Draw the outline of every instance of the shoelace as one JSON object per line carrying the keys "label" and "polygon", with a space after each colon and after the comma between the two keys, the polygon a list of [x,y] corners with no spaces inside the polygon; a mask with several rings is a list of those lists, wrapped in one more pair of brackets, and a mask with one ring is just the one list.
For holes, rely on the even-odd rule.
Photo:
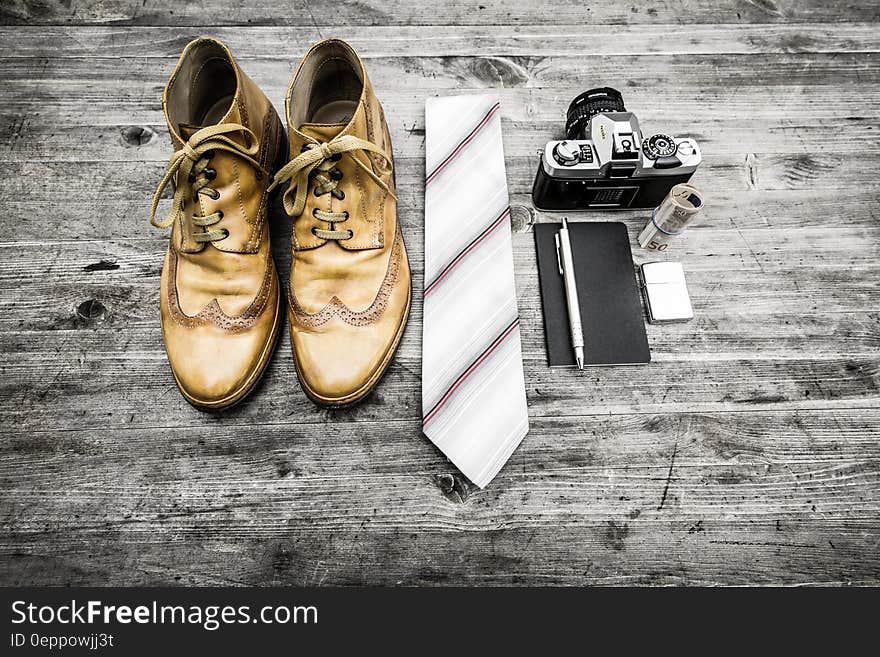
{"label": "shoelace", "polygon": [[[220,197],[219,191],[207,187],[216,176],[216,170],[209,168],[209,162],[216,151],[229,152],[244,160],[256,169],[260,177],[269,174],[254,158],[260,148],[253,132],[240,124],[224,123],[200,129],[189,138],[182,148],[172,155],[166,172],[155,193],[150,214],[150,224],[159,228],[166,228],[172,224],[179,211],[183,211],[186,207],[187,191],[191,192],[193,202],[198,203],[199,193],[215,200]],[[174,192],[171,208],[167,217],[159,222],[156,218],[156,213],[161,196],[165,189],[174,180]],[[208,215],[192,214],[192,224],[201,227],[209,227],[219,222],[224,217],[221,210]],[[194,232],[193,239],[197,242],[211,242],[223,239],[229,235],[226,229]],[[225,135],[226,133],[243,132],[251,145],[245,148]]]}
{"label": "shoelace", "polygon": [[[345,193],[337,187],[343,175],[335,166],[343,155],[348,155],[354,163],[383,189],[394,197],[389,188],[373,170],[352,154],[357,150],[374,153],[380,156],[387,166],[379,170],[383,176],[391,172],[392,166],[389,156],[371,142],[349,135],[344,135],[325,143],[315,141],[305,144],[301,153],[278,171],[269,187],[270,191],[283,182],[290,181],[290,185],[283,195],[284,206],[288,215],[296,218],[304,212],[310,176],[314,179],[314,193],[317,197],[328,193],[341,200]],[[354,234],[351,230],[337,230],[334,225],[348,220],[348,212],[330,212],[315,208],[312,213],[315,218],[331,224],[334,228],[330,230],[313,227],[311,233],[325,240],[350,240]]]}

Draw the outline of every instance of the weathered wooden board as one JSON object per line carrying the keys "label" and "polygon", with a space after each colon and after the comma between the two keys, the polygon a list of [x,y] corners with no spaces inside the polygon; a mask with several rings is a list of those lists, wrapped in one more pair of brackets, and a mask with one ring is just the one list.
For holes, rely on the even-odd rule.
{"label": "weathered wooden board", "polygon": [[[799,106],[801,111],[824,111],[826,116],[831,108],[809,107],[797,102],[798,97],[777,93],[775,108],[748,101],[749,87],[823,86],[826,93],[834,89],[821,84],[821,71],[812,71],[813,65],[839,77],[840,105],[833,106],[838,115],[852,106],[863,109],[865,105],[855,105],[854,92],[860,92],[863,101],[876,95],[875,87],[850,88],[861,82],[876,82],[877,51],[843,52],[748,54],[703,53],[641,54],[614,56],[594,55],[586,48],[577,53],[543,57],[513,56],[477,57],[456,55],[426,57],[398,56],[369,59],[369,77],[377,82],[377,93],[394,92],[424,100],[424,96],[450,89],[497,88],[501,89],[522,88],[533,90],[528,116],[544,111],[550,102],[560,102],[564,110],[572,95],[589,86],[615,79],[635,109],[638,99],[645,97],[644,106],[658,112],[675,113],[682,103],[691,103],[712,115],[741,108],[783,112]],[[161,108],[161,89],[174,66],[175,58],[54,58],[49,56],[7,57],[0,60],[0,73],[10,82],[9,103],[33,101],[25,93],[36,88],[63,107],[80,107],[83,101],[107,102],[108,88],[123,105],[138,104],[140,108]],[[282,99],[297,60],[239,58],[242,67],[248,75],[258,81],[273,101]],[[668,98],[676,103],[670,106],[660,101]],[[583,65],[586,56],[591,56],[589,66]]]}
{"label": "weathered wooden board", "polygon": [[239,25],[243,26],[270,25],[311,26],[316,37],[330,33],[338,26],[479,25],[525,25],[532,24],[569,25],[592,24],[609,27],[611,35],[615,24],[670,23],[799,22],[876,20],[878,14],[876,3],[848,0],[832,3],[815,0],[720,0],[665,0],[645,6],[613,2],[588,4],[561,0],[526,2],[519,0],[462,0],[402,3],[396,0],[334,0],[330,2],[310,0],[260,0],[253,2],[207,6],[200,3],[182,3],[171,0],[8,0],[0,9],[0,24],[47,24],[192,25],[196,26]]}
{"label": "weathered wooden board", "polygon": [[373,583],[707,583],[870,582],[880,566],[874,531],[880,476],[876,436],[880,421],[876,410],[821,412],[634,415],[535,420],[529,437],[490,489],[478,492],[459,478],[427,442],[413,437],[419,420],[262,426],[258,432],[201,424],[181,429],[45,432],[13,434],[3,445],[0,477],[17,485],[8,513],[19,531],[3,538],[10,555],[0,563],[0,577],[7,582],[195,583],[328,584]]}
{"label": "weathered wooden board", "polygon": [[[722,119],[707,116],[696,122],[691,115],[665,115],[644,121],[646,130],[692,136],[700,140],[708,163],[718,157],[736,158],[744,165],[746,156],[789,156],[793,169],[802,168],[801,177],[833,179],[833,174],[822,172],[825,168],[850,162],[850,158],[828,152],[842,142],[858,143],[858,148],[851,151],[853,160],[868,150],[880,149],[880,133],[873,118],[849,116],[844,119],[813,110],[783,117],[775,109],[772,115],[744,110],[739,116]],[[0,145],[0,163],[41,161],[46,163],[107,162],[167,162],[169,144],[166,126],[151,122],[161,117],[140,122],[111,122],[103,125],[87,124],[88,105],[84,103],[77,111],[49,117],[41,108],[0,111],[0,125],[6,126],[9,139]],[[509,167],[517,167],[517,157],[531,171],[537,164],[536,152],[546,140],[562,138],[566,99],[559,98],[545,118],[531,120],[507,117],[520,105],[515,92],[499,93],[502,102],[505,148]],[[423,101],[406,102],[391,96],[384,104],[398,111],[390,124],[395,154],[402,170],[407,156],[419,161],[424,138]],[[824,95],[803,94],[810,105],[834,101]],[[146,183],[153,183],[154,170],[141,167]],[[751,95],[772,102],[774,94],[755,91]],[[849,195],[864,192],[854,186]],[[851,175],[863,176],[869,173],[853,171]],[[761,131],[755,129],[756,120],[762,124]],[[107,111],[120,112],[119,107]]]}
{"label": "weathered wooden board", "polygon": [[[86,180],[76,181],[73,170],[69,184],[80,189],[72,199],[69,192],[64,194],[64,222],[54,226],[49,234],[44,223],[33,220],[43,215],[48,204],[52,203],[52,190],[28,190],[27,200],[10,200],[4,204],[4,213],[0,215],[0,228],[4,233],[0,248],[11,247],[16,244],[77,241],[95,243],[84,256],[83,267],[96,264],[90,258],[110,257],[101,242],[159,241],[155,253],[160,253],[166,234],[149,226],[147,220],[148,209],[142,200],[154,191],[147,186],[156,180],[144,180],[131,171],[130,183],[141,185],[144,196],[122,195],[123,191],[109,185],[101,195],[106,202],[98,211],[88,193]],[[702,229],[775,229],[824,228],[840,226],[874,228],[880,213],[880,196],[870,189],[852,190],[840,196],[838,190],[822,189],[818,182],[801,189],[749,190],[744,181],[742,190],[720,190],[712,195],[712,206],[701,214],[698,226]],[[399,189],[400,213],[410,242],[420,241],[422,198],[416,190]],[[532,210],[529,192],[511,193],[516,231],[524,230],[530,222],[558,219],[559,213],[537,213]],[[279,242],[276,258],[285,260],[284,244],[289,224],[277,202],[272,216],[273,234]],[[645,212],[618,212],[605,220],[625,220],[636,230],[646,221]],[[748,169],[763,165],[753,161],[750,168],[744,157],[741,164],[743,181],[748,177]],[[788,180],[795,181],[798,158],[792,158]],[[686,248],[687,242],[683,241],[675,249]],[[703,176],[701,171],[695,180],[697,184]],[[765,233],[766,237],[773,239],[774,233]],[[590,216],[572,212],[575,217]],[[150,170],[159,173],[161,166]],[[15,276],[28,274],[18,271]]]}
{"label": "weathered wooden board", "polygon": [[[535,56],[543,59],[549,56],[590,53],[595,56],[682,54],[736,54],[877,52],[880,39],[874,22],[822,24],[745,23],[688,25],[685,38],[670,38],[670,33],[681,30],[681,21],[670,24],[615,25],[611,28],[583,22],[523,25],[514,28],[487,24],[478,26],[433,26],[429,29],[407,26],[333,26],[332,35],[350,41],[371,65],[380,58],[399,57],[462,57]],[[85,58],[178,58],[183,47],[193,38],[208,34],[225,41],[239,58],[288,61],[292,64],[318,36],[312,27],[250,25],[246,28],[217,26],[141,28],[137,30],[115,27],[65,27],[36,27],[23,31],[16,27],[0,27],[0,39],[14,39],[14,47],[5,56],[50,56],[54,59]],[[63,50],[54,46],[63,41]]]}
{"label": "weathered wooden board", "polygon": [[[334,27],[315,27],[329,4],[257,2],[206,13],[202,4],[113,0],[97,3],[12,0],[1,7],[0,199],[0,584],[238,584],[609,584],[880,583],[880,306],[878,142],[880,12],[875,2],[659,2],[648,7],[564,2],[333,2]],[[467,483],[419,431],[421,302],[417,299],[394,365],[367,403],[339,413],[317,409],[296,382],[286,335],[254,397],[228,414],[207,416],[184,403],[167,368],[157,319],[158,279],[166,237],[147,225],[147,205],[170,152],[159,99],[164,80],[186,40],[209,33],[226,40],[279,109],[295,62],[310,42],[331,33],[351,40],[361,51],[387,112],[395,148],[401,215],[417,291],[422,287],[423,106],[428,94],[494,90],[500,95],[513,214],[514,250],[532,431],[496,481],[484,492]],[[531,223],[558,218],[529,208],[536,148],[559,133],[570,97],[596,84],[618,84],[646,128],[695,135],[707,160],[694,180],[711,198],[697,225],[668,252],[685,264],[697,318],[689,324],[647,327],[654,359],[648,367],[559,371],[546,368]],[[290,223],[275,202],[272,229],[276,259],[286,277]],[[623,220],[634,240],[647,213],[625,212],[601,218]],[[654,258],[635,248],[635,265]]]}

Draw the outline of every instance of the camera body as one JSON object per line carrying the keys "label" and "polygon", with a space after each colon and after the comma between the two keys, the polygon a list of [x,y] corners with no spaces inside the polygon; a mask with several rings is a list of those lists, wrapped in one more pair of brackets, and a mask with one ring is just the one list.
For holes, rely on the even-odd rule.
{"label": "camera body", "polygon": [[532,192],[533,205],[540,210],[593,210],[639,208],[657,207],[674,185],[689,181],[702,159],[699,146],[694,139],[658,134],[643,138],[636,116],[625,109],[621,94],[612,88],[591,89],[577,97],[569,108],[566,124],[566,140],[548,142],[542,152]]}

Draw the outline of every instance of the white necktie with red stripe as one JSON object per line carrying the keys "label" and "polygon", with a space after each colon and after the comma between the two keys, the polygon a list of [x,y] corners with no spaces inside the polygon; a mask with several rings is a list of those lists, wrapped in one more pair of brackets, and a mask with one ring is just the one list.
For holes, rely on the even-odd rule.
{"label": "white necktie with red stripe", "polygon": [[426,103],[425,280],[422,361],[423,432],[475,484],[484,488],[496,475],[529,430],[509,222],[510,212],[501,135],[499,103],[493,95],[430,98]]}

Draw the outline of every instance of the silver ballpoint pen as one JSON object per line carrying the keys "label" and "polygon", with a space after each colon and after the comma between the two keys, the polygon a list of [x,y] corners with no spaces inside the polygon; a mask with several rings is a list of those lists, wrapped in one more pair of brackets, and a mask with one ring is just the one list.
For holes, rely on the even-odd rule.
{"label": "silver ballpoint pen", "polygon": [[568,312],[572,345],[575,353],[576,362],[579,369],[584,369],[584,342],[579,303],[578,298],[567,218],[563,218],[561,228],[555,236],[559,269],[560,274],[563,278]]}

